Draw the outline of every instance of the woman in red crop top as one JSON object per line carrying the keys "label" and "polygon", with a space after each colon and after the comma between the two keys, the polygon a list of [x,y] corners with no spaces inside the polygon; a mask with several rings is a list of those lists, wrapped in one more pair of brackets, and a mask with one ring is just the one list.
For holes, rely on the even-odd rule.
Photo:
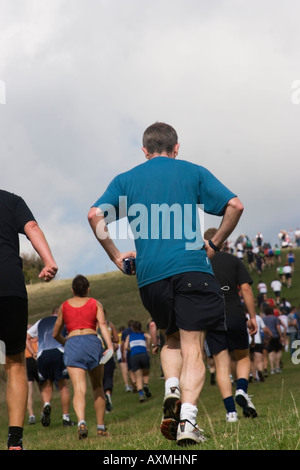
{"label": "woman in red crop top", "polygon": [[[100,302],[93,298],[88,296],[89,292],[89,280],[80,274],[73,279],[72,285],[73,297],[67,300],[60,306],[57,319],[53,332],[53,337],[58,341],[65,346],[64,353],[64,361],[68,371],[74,390],[73,405],[78,421],[78,435],[79,439],[86,438],[88,434],[85,418],[86,371],[88,371],[92,385],[97,424],[97,432],[98,436],[103,436],[107,434],[104,422],[105,410],[105,397],[103,387],[103,366],[99,364],[101,357],[113,349],[111,338],[106,322],[103,308]],[[97,326],[99,327],[102,335],[107,345],[108,349],[104,351],[100,340],[97,335]],[[68,332],[67,339],[60,334],[65,325]]]}

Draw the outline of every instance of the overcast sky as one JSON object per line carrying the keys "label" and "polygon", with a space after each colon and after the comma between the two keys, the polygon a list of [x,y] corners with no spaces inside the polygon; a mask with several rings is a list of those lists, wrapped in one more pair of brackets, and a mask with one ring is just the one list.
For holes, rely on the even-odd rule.
{"label": "overcast sky", "polygon": [[[276,243],[280,229],[296,229],[300,224],[299,144],[300,132],[300,2],[295,0],[122,0],[0,0],[0,187],[22,196],[29,205],[47,238],[59,267],[59,278],[70,278],[79,273],[87,275],[109,271],[115,268],[97,243],[87,222],[87,213],[114,176],[145,161],[141,146],[142,132],[155,121],[166,121],[176,128],[181,146],[178,158],[185,159],[207,167],[242,200],[246,209],[232,238],[244,233],[253,239],[258,231],[263,233],[265,241]],[[206,227],[220,223],[220,219],[205,218]],[[28,243],[21,237],[22,251],[29,251]],[[117,246],[132,247],[132,242],[123,241]]]}

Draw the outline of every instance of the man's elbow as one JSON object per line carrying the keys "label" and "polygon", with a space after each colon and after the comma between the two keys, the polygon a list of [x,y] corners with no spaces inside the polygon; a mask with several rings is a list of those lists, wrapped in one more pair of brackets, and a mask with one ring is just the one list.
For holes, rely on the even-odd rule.
{"label": "man's elbow", "polygon": [[233,209],[241,216],[244,210],[244,206],[242,202],[241,202],[239,198],[235,197],[229,201],[228,205]]}
{"label": "man's elbow", "polygon": [[90,225],[94,230],[102,217],[102,212],[98,209],[100,208],[93,207],[89,210],[88,215],[88,221]]}
{"label": "man's elbow", "polygon": [[88,215],[88,220],[90,224],[91,225],[95,217],[96,213],[95,208],[93,207],[89,210]]}
{"label": "man's elbow", "polygon": [[38,223],[34,220],[27,222],[24,227],[24,231],[28,238],[32,231],[36,230],[40,230],[39,229]]}

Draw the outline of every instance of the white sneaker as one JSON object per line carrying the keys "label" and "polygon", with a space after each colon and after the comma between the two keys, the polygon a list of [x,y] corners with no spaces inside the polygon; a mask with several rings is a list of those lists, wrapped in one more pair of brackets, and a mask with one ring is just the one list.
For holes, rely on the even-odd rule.
{"label": "white sneaker", "polygon": [[235,394],[235,400],[238,404],[240,406],[243,408],[243,414],[245,417],[249,417],[253,418],[257,417],[257,413],[255,407],[252,402],[248,394],[243,391],[242,389],[238,389]]}
{"label": "white sneaker", "polygon": [[165,394],[164,399],[164,404],[170,400],[171,402],[174,398],[177,400],[181,398],[181,394],[179,388],[177,387],[170,387],[169,391]]}
{"label": "white sneaker", "polygon": [[230,412],[226,414],[226,422],[237,422],[238,420],[238,415],[236,411],[234,412]]}
{"label": "white sneaker", "polygon": [[36,420],[35,415],[30,415],[28,419],[28,424],[32,425],[36,423]]}
{"label": "white sneaker", "polygon": [[161,423],[160,428],[161,432],[166,439],[171,440],[176,440],[177,430],[180,417],[181,402],[180,399],[181,396],[180,391],[177,387],[170,387],[169,392],[165,394],[163,405],[163,414]]}
{"label": "white sneaker", "polygon": [[189,420],[180,420],[177,431],[177,444],[180,446],[196,445],[195,444],[206,442],[206,438],[202,435],[203,430],[199,429],[197,424],[193,425]]}

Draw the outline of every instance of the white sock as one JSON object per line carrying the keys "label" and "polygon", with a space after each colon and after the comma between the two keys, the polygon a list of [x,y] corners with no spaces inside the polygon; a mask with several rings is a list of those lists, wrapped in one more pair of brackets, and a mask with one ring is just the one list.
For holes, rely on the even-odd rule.
{"label": "white sock", "polygon": [[87,425],[86,424],[85,420],[80,420],[78,423],[78,427],[83,424],[83,425]]}
{"label": "white sock", "polygon": [[189,403],[182,403],[180,413],[180,420],[189,420],[192,424],[196,425],[196,421],[198,410],[197,406],[193,405]]}
{"label": "white sock", "polygon": [[166,394],[169,393],[171,387],[178,387],[176,388],[180,389],[179,384],[179,379],[176,377],[171,377],[165,381],[165,392]]}

